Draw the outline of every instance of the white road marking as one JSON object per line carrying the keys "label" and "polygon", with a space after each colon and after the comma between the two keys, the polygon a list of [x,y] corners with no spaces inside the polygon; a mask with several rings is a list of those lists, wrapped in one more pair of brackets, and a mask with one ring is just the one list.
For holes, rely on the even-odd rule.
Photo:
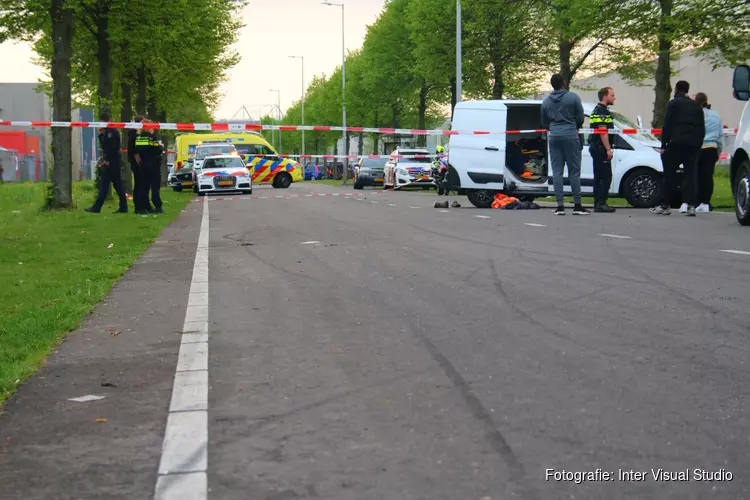
{"label": "white road marking", "polygon": [[450,210],[439,210],[439,212],[444,213],[450,213]]}
{"label": "white road marking", "polygon": [[372,200],[371,199],[370,203],[375,204],[376,204],[379,202]]}
{"label": "white road marking", "polygon": [[739,255],[750,255],[750,251],[732,250],[720,250],[721,252]]}
{"label": "white road marking", "polygon": [[485,219],[489,219],[491,218],[490,216],[480,215],[475,215],[472,217]]}
{"label": "white road marking", "polygon": [[395,207],[398,205],[391,203],[387,205],[390,207]]}
{"label": "white road marking", "polygon": [[546,227],[546,225],[535,223],[524,223],[525,225],[533,227]]}
{"label": "white road marking", "polygon": [[318,244],[321,242],[319,241],[309,241],[300,243],[302,245]]}
{"label": "white road marking", "polygon": [[599,236],[608,237],[608,238],[625,239],[631,239],[631,237],[627,236],[612,234],[602,233],[604,234],[599,234]]}
{"label": "white road marking", "polygon": [[410,206],[411,209],[417,209],[421,207],[415,206]]}
{"label": "white road marking", "polygon": [[209,303],[208,294],[209,218],[208,198],[204,198],[202,219],[184,323],[169,412],[154,496],[154,500],[181,500],[185,498],[206,500],[208,492],[207,479],[207,454],[208,432],[207,418],[208,400],[208,335]]}

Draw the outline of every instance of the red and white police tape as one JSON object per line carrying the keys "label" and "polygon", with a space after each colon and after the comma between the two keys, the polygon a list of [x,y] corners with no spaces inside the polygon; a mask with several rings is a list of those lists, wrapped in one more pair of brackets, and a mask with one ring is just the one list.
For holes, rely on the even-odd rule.
{"label": "red and white police tape", "polygon": [[[547,133],[546,129],[509,130],[496,132],[479,130],[466,131],[452,130],[431,130],[387,128],[353,127],[304,125],[281,125],[229,123],[163,123],[111,122],[68,122],[46,121],[0,121],[0,127],[51,128],[101,128],[175,130],[184,132],[191,131],[235,132],[248,131],[332,131],[356,133],[368,133],[398,135],[431,135],[442,136],[465,135],[515,135],[533,133]],[[650,129],[627,128],[610,130],[609,129],[579,129],[580,133],[596,134],[619,133],[630,135],[641,133],[648,133],[654,135],[660,135],[663,130],[654,128]],[[738,129],[724,129],[724,135],[736,135]]]}

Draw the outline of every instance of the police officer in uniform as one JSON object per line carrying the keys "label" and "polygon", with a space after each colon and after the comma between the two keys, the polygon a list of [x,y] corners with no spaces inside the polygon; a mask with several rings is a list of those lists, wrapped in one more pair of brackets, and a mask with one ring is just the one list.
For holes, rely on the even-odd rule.
{"label": "police officer in uniform", "polygon": [[[160,143],[155,139],[153,130],[145,128],[140,130],[135,140],[136,159],[143,184],[140,192],[141,196],[141,200],[137,205],[144,210],[137,213],[147,213],[144,207],[148,207],[148,197],[149,189],[151,192],[151,198],[154,208],[153,213],[164,213],[160,196],[161,178],[161,169],[160,160],[163,153],[163,149]],[[151,123],[151,120],[144,119],[143,124]]]}
{"label": "police officer in uniform", "polygon": [[[102,164],[100,168],[100,179],[98,196],[93,206],[84,210],[87,212],[94,213],[100,213],[102,207],[106,199],[111,182],[119,198],[119,209],[114,213],[128,213],[127,200],[122,182],[120,148],[121,140],[119,130],[112,128],[100,129],[98,136],[99,142],[103,153]],[[106,122],[110,122],[109,114],[103,113],[100,116],[100,120]]]}
{"label": "police officer in uniform", "polygon": [[[613,149],[615,138],[614,134],[604,134],[598,133],[591,136],[589,143],[589,150],[593,161],[594,179],[594,213],[613,213],[616,209],[606,204],[612,179],[612,169]],[[598,91],[599,102],[590,115],[590,126],[594,129],[614,129],[613,117],[608,108],[615,103],[615,93],[611,87],[605,87]]]}
{"label": "police officer in uniform", "polygon": [[[141,191],[145,185],[143,177],[140,173],[140,168],[136,160],[136,150],[135,143],[138,131],[131,128],[128,132],[128,160],[130,164],[134,182],[133,189],[133,199],[136,213],[152,212],[153,208],[146,197],[146,206],[139,206],[143,198]],[[144,119],[142,115],[137,115],[134,120],[137,123],[141,123]]]}

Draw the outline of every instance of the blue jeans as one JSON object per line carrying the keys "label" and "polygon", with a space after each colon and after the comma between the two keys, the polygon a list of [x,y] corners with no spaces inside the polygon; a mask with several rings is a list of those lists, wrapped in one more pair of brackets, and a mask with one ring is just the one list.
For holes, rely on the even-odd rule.
{"label": "blue jeans", "polygon": [[580,179],[582,151],[580,138],[576,137],[569,139],[558,139],[550,138],[549,143],[549,147],[553,177],[554,190],[558,206],[563,206],[564,202],[564,168],[567,163],[568,172],[575,205],[581,205],[581,183]]}

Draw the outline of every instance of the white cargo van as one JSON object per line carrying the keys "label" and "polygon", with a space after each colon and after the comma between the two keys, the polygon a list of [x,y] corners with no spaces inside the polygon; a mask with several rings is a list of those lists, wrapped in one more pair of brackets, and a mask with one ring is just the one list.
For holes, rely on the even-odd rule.
{"label": "white cargo van", "polygon": [[[735,204],[735,211],[738,222],[742,225],[746,226],[750,225],[750,104],[746,103],[740,121],[731,156],[730,167],[730,181]],[[750,66],[741,65],[735,68],[733,83],[734,94],[735,98],[741,101],[750,101]]]}
{"label": "white cargo van", "polygon": [[[464,101],[455,106],[452,130],[500,132],[495,134],[461,134],[451,136],[449,146],[449,167],[448,188],[466,194],[473,205],[480,208],[490,208],[495,193],[499,192],[527,199],[554,194],[546,134],[539,132],[519,134],[514,131],[541,129],[541,100],[490,100],[486,101]],[[613,174],[610,197],[624,197],[633,207],[644,208],[653,206],[658,200],[661,188],[662,165],[659,150],[661,144],[657,138],[644,131],[634,135],[617,134],[614,145]],[[593,162],[588,150],[588,134],[582,154],[581,183],[583,196],[593,195]],[[640,126],[613,110],[615,129],[636,129]],[[583,103],[586,120],[583,127],[589,128],[588,118],[596,104]],[[566,168],[564,183],[566,195],[572,193]],[[678,198],[672,203],[680,203]]]}

